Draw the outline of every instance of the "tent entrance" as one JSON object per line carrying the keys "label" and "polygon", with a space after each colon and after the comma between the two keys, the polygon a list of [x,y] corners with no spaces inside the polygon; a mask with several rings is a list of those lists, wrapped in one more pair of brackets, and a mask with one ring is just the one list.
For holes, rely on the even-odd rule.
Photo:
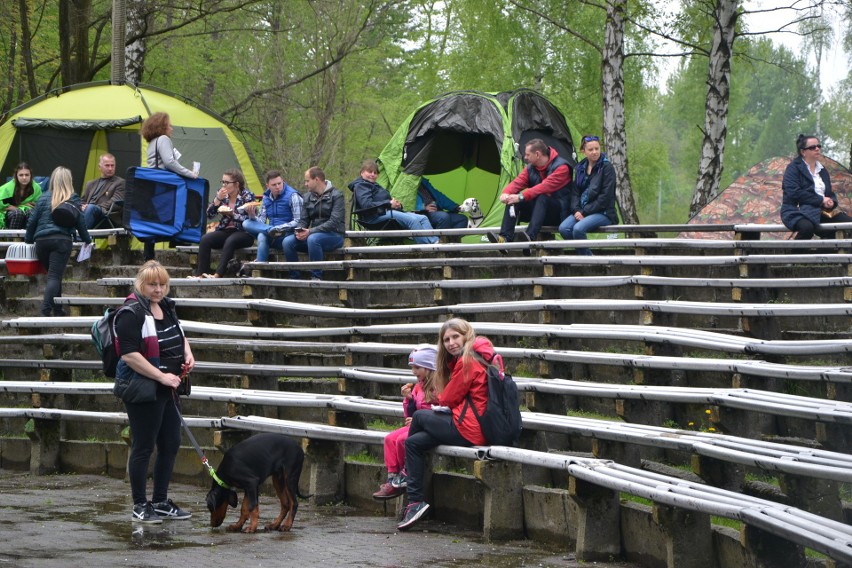
{"label": "tent entrance", "polygon": [[499,192],[495,193],[500,181],[501,164],[498,148],[492,135],[472,133],[462,133],[445,130],[438,130],[407,144],[403,164],[404,172],[413,176],[426,177],[438,190],[458,204],[470,197],[475,197],[480,201],[480,205],[490,206]]}

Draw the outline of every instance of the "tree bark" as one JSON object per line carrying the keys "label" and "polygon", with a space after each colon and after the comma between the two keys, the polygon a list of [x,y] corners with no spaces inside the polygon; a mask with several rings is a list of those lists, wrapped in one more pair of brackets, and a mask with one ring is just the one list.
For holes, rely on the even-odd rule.
{"label": "tree bark", "polygon": [[149,27],[150,19],[146,0],[127,0],[127,28],[126,32],[128,37],[137,39],[124,46],[125,56],[125,71],[126,81],[133,84],[142,83],[147,46],[145,36]]}
{"label": "tree bark", "polygon": [[606,19],[604,45],[602,56],[603,133],[608,156],[616,172],[616,196],[624,223],[633,224],[639,223],[629,175],[625,121],[624,82],[624,11],[628,0],[609,0],[606,4]]}
{"label": "tree bark", "polygon": [[723,167],[727,130],[727,118],[729,105],[732,47],[735,37],[735,28],[739,12],[739,0],[714,0],[714,25],[712,45],[710,53],[702,147],[697,178],[689,213],[691,217],[718,194]]}

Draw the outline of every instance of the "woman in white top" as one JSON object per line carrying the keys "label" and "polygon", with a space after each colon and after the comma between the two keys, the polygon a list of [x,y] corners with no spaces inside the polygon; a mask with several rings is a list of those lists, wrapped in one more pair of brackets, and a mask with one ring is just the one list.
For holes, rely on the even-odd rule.
{"label": "woman in white top", "polygon": [[800,134],[796,141],[798,155],[786,168],[782,181],[783,199],[780,213],[783,224],[789,229],[797,232],[796,240],[810,240],[816,232],[821,238],[833,238],[833,232],[819,229],[820,223],[838,223],[852,222],[852,217],[838,209],[838,201],[831,187],[830,176],[820,161],[821,156],[821,143],[815,136]]}

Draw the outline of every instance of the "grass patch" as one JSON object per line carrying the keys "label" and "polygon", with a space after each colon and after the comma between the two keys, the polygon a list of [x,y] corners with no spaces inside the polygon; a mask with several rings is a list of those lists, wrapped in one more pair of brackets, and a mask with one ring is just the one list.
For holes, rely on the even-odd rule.
{"label": "grass patch", "polygon": [[352,454],[345,457],[346,461],[368,464],[383,464],[383,460],[380,459],[370,454],[366,450],[362,450],[362,451],[355,454]]}
{"label": "grass patch", "polygon": [[566,413],[567,416],[586,418],[617,422],[623,421],[620,417],[612,415],[606,415],[594,412],[578,409],[569,409]]}
{"label": "grass patch", "polygon": [[388,432],[393,431],[403,426],[403,422],[399,421],[392,422],[388,422],[382,419],[376,419],[370,421],[367,425],[367,430],[375,430]]}
{"label": "grass patch", "polygon": [[776,487],[780,487],[780,482],[778,478],[769,475],[761,474],[746,473],[745,478],[746,481],[760,482],[768,484]]}
{"label": "grass patch", "polygon": [[725,518],[726,517],[711,516],[711,524],[714,525],[722,526],[733,529],[739,532],[742,528],[743,525],[741,521]]}
{"label": "grass patch", "polygon": [[651,507],[653,506],[653,501],[642,497],[636,496],[628,493],[620,492],[620,500],[622,503],[627,502],[631,502],[640,504],[645,505]]}

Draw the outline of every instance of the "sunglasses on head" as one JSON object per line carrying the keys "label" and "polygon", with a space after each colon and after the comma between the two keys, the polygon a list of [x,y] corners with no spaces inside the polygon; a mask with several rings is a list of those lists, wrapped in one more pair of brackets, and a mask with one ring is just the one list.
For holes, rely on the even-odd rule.
{"label": "sunglasses on head", "polygon": [[587,136],[583,137],[583,142],[599,141],[599,137],[597,136]]}

